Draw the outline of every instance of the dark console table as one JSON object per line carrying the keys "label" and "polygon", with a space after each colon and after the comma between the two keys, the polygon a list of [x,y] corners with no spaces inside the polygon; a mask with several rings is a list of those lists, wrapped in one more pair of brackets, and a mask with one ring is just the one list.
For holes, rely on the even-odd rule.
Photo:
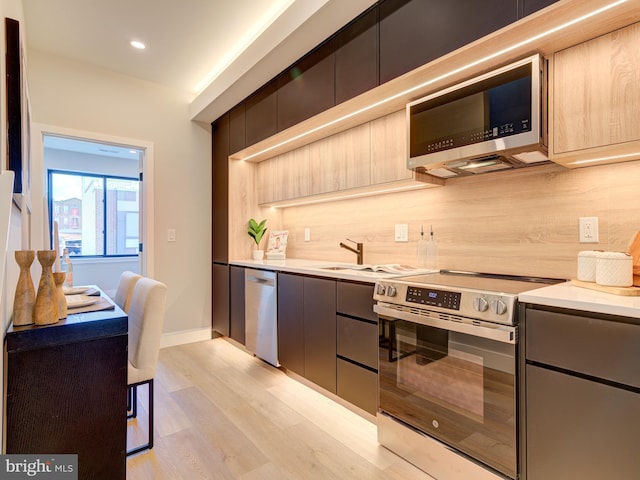
{"label": "dark console table", "polygon": [[5,453],[30,454],[78,454],[78,479],[126,479],[127,340],[128,322],[127,316],[117,305],[115,309],[69,315],[65,320],[46,326],[10,327],[6,334],[4,356],[5,368],[4,385],[6,414]]}

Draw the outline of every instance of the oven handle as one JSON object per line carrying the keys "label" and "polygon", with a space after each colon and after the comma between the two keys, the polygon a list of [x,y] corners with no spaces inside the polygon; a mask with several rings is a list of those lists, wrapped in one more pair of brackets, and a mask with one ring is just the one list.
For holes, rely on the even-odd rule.
{"label": "oven handle", "polygon": [[400,311],[386,307],[379,302],[374,307],[374,311],[380,315],[392,320],[396,319],[456,332],[497,341],[510,344],[516,344],[517,340],[517,326],[498,325],[492,326],[473,325],[446,320],[439,319]]}

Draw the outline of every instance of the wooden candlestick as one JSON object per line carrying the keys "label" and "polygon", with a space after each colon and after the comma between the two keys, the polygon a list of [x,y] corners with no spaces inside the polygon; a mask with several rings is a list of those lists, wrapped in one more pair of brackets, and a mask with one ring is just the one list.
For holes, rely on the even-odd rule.
{"label": "wooden candlestick", "polygon": [[66,298],[63,288],[64,283],[66,276],[66,272],[53,272],[53,275],[56,288],[56,292],[58,309],[58,319],[62,320],[67,317],[68,310]]}
{"label": "wooden candlestick", "polygon": [[13,325],[16,326],[28,325],[33,323],[33,314],[36,296],[33,282],[30,271],[35,255],[34,250],[20,250],[15,252],[15,258],[20,268],[20,272],[14,298],[13,311]]}
{"label": "wooden candlestick", "polygon": [[33,318],[36,325],[46,325],[58,322],[58,300],[56,291],[55,282],[52,271],[52,266],[55,260],[57,254],[55,250],[47,250],[43,251],[37,251],[37,256],[42,268],[42,272],[37,292]]}

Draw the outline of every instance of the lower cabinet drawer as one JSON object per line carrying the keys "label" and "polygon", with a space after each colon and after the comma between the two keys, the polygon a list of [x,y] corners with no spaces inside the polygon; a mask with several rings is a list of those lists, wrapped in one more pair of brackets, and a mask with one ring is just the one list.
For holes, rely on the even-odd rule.
{"label": "lower cabinet drawer", "polygon": [[640,389],[640,347],[640,325],[629,319],[618,317],[597,318],[586,313],[575,312],[562,313],[533,309],[526,309],[526,360],[549,365],[635,387]]}
{"label": "lower cabinet drawer", "polygon": [[640,429],[640,394],[527,364],[526,369],[526,460],[527,480],[607,479],[612,480],[625,480],[639,477],[640,467],[640,457],[638,453],[638,433]]}
{"label": "lower cabinet drawer", "polygon": [[337,361],[337,392],[338,396],[372,414],[376,414],[378,405],[377,382],[377,373],[338,358]]}
{"label": "lower cabinet drawer", "polygon": [[337,315],[337,354],[377,370],[378,366],[378,325],[373,323],[359,320],[347,317],[341,315]]}

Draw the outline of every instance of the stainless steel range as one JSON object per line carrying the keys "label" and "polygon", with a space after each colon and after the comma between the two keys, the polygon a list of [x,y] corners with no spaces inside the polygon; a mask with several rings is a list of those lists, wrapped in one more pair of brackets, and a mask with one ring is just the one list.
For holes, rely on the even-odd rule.
{"label": "stainless steel range", "polygon": [[518,346],[517,303],[518,294],[559,280],[450,271],[377,281],[374,292],[375,310],[379,315],[382,334],[380,338],[378,438],[380,443],[400,455],[439,480],[517,478],[517,350]]}

